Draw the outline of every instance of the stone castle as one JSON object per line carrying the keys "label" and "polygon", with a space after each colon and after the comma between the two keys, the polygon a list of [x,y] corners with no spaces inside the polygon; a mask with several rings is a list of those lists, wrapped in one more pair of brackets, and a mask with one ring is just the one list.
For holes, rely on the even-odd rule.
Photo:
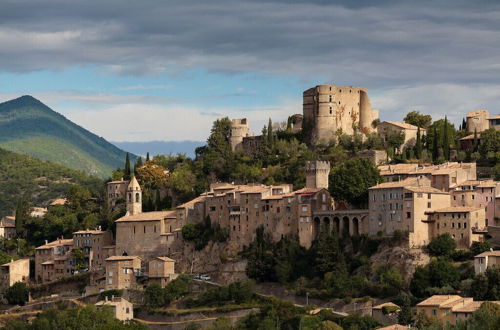
{"label": "stone castle", "polygon": [[[350,86],[318,85],[303,92],[303,114],[292,115],[292,132],[296,133],[301,130],[305,130],[310,144],[323,143],[328,143],[336,139],[338,134],[342,133],[351,135],[357,132],[367,134],[377,131],[373,122],[379,118],[378,110],[372,109],[366,89]],[[246,117],[241,119],[233,119],[231,124],[230,143],[233,151],[244,151],[252,155],[260,143],[260,136],[252,136]]]}

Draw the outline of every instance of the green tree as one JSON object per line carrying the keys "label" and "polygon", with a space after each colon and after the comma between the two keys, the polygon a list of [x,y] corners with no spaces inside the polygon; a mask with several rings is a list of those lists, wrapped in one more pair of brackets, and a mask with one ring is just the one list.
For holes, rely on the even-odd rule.
{"label": "green tree", "polygon": [[147,152],[146,159],[146,163],[150,161],[150,156],[149,152]]}
{"label": "green tree", "polygon": [[270,117],[269,120],[267,128],[267,141],[268,145],[272,148],[274,145],[274,134],[272,125],[272,121]]}
{"label": "green tree", "polygon": [[422,144],[421,137],[420,126],[417,130],[417,134],[415,148],[415,155],[417,159],[421,159],[422,153]]}
{"label": "green tree", "polygon": [[482,158],[486,159],[489,153],[496,153],[500,152],[500,132],[493,128],[491,128],[482,132],[481,133],[481,142],[478,150]]}
{"label": "green tree", "polygon": [[474,256],[479,254],[490,250],[491,249],[491,245],[490,242],[486,241],[482,242],[474,241],[476,242],[473,242],[470,248],[471,253],[474,255]]}
{"label": "green tree", "polygon": [[131,169],[130,158],[129,153],[126,153],[125,165],[124,172],[124,178],[125,180],[129,180],[131,176]]}
{"label": "green tree", "polygon": [[433,127],[432,146],[432,159],[435,163],[436,162],[439,156],[439,152],[438,141],[439,138],[437,128],[436,126]]}
{"label": "green tree", "polygon": [[450,286],[454,288],[458,287],[460,276],[457,270],[454,266],[452,262],[447,259],[443,257],[441,257],[431,261],[428,266],[429,270],[429,278],[431,286],[434,287],[441,288],[446,286]]}
{"label": "green tree", "polygon": [[29,297],[29,292],[25,284],[21,282],[16,282],[16,283],[7,289],[5,296],[9,304],[14,305],[19,305],[24,306],[27,301],[28,301]]}
{"label": "green tree", "polygon": [[368,203],[368,188],[375,185],[383,180],[376,166],[369,159],[351,159],[339,165],[332,170],[329,179],[329,190],[333,197],[338,201],[343,201],[355,206],[366,207]]}
{"label": "green tree", "polygon": [[30,203],[26,195],[21,197],[17,202],[15,213],[15,217],[16,219],[15,223],[16,233],[18,237],[25,237],[25,230],[24,225],[30,220],[31,216],[30,217],[31,208]]}
{"label": "green tree", "polygon": [[418,111],[412,111],[407,114],[403,120],[406,123],[416,126],[420,128],[426,129],[430,126],[432,122],[432,118],[430,115],[426,115],[422,114]]}
{"label": "green tree", "polygon": [[454,251],[456,247],[456,243],[449,233],[445,233],[438,236],[432,239],[430,243],[428,244],[427,248],[430,254],[434,256],[448,256]]}
{"label": "green tree", "polygon": [[458,330],[479,329],[484,330],[493,330],[500,329],[500,306],[495,303],[486,301],[482,303],[479,309],[474,312],[471,317],[467,321],[458,323],[455,328]]}
{"label": "green tree", "polygon": [[450,160],[450,145],[449,134],[449,130],[447,129],[448,125],[447,117],[445,115],[445,119],[443,127],[443,145],[442,145],[444,153],[445,160]]}

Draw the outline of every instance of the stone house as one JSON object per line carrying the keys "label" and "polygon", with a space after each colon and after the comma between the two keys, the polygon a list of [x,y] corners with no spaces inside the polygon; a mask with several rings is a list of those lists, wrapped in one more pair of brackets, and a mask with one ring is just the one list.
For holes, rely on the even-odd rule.
{"label": "stone house", "polygon": [[113,181],[106,183],[106,189],[107,199],[108,205],[110,209],[115,210],[123,206],[125,202],[126,198],[126,192],[128,185],[129,187],[130,182],[129,180],[125,180],[121,180]]}
{"label": "stone house", "polygon": [[11,262],[4,264],[0,266],[0,294],[3,294],[6,290],[17,282],[21,282],[27,284],[29,283],[30,273],[30,261],[27,257],[23,259],[13,260]]}
{"label": "stone house", "polygon": [[431,237],[435,237],[448,232],[456,242],[458,248],[467,249],[470,247],[473,242],[481,242],[485,240],[485,235],[487,232],[485,222],[485,212],[484,208],[455,206],[457,207],[448,207],[425,212],[430,216],[426,221],[429,225]]}
{"label": "stone house", "polygon": [[71,252],[73,248],[73,239],[65,239],[61,238],[49,243],[46,240],[46,244],[40,246],[35,249],[35,281],[39,282],[48,282],[60,279],[61,278],[73,274],[74,270],[74,261]]}
{"label": "stone house", "polygon": [[104,268],[104,260],[106,259],[106,255],[104,252],[104,247],[113,243],[112,231],[103,231],[99,229],[95,230],[90,230],[86,230],[78,231],[73,233],[74,249],[81,249],[86,259],[89,270],[96,270]]}
{"label": "stone house", "polygon": [[148,277],[150,283],[154,282],[159,283],[163,288],[169,282],[177,277],[178,274],[175,273],[175,260],[171,259],[167,257],[156,257],[149,262],[148,267]]}
{"label": "stone house", "polygon": [[378,166],[381,175],[388,182],[400,181],[409,178],[426,178],[431,181],[430,185],[435,188],[444,191],[448,191],[456,187],[460,183],[469,180],[476,180],[476,163],[467,163],[449,162],[444,164],[425,166],[421,166],[417,164],[404,164],[384,165]]}
{"label": "stone house", "polygon": [[[398,150],[400,153],[404,151],[409,148],[413,148],[415,146],[417,138],[418,127],[407,123],[401,122],[389,121],[385,121],[377,124],[377,131],[382,140],[386,143],[388,138],[392,134],[404,134],[404,142],[399,146]],[[426,130],[421,128],[420,129],[420,133],[421,137],[426,136]]]}
{"label": "stone house", "polygon": [[[456,295],[435,295],[416,305],[416,311],[418,315],[422,313],[428,316],[435,317],[442,320],[446,323],[455,324],[459,321],[465,321],[480,307],[483,301],[474,301],[473,298],[466,298]],[[495,303],[500,304],[500,302],[493,301]]]}
{"label": "stone house", "polygon": [[476,275],[484,272],[490,267],[500,267],[500,251],[488,251],[477,255],[474,258],[474,265],[475,273]]}
{"label": "stone house", "polygon": [[485,218],[486,226],[491,225],[496,225],[495,216],[496,191],[500,183],[492,180],[484,181],[468,180],[461,183],[457,184],[455,188],[450,191],[452,196],[451,205],[454,206],[472,207],[485,208]]}
{"label": "stone house", "polygon": [[107,306],[111,308],[113,312],[115,318],[121,321],[131,321],[134,317],[133,308],[133,304],[125,299],[121,297],[116,297],[112,296],[111,299],[108,299],[108,296],[105,296],[105,300],[99,301],[94,305],[98,308],[102,308],[103,306]]}
{"label": "stone house", "polygon": [[409,178],[402,181],[382,183],[373,187],[369,188],[369,235],[374,236],[379,232],[391,235],[396,231],[409,232],[410,246],[422,246],[428,244],[431,238],[427,222],[428,218],[428,212],[437,209],[450,206],[450,195],[446,192],[441,191],[429,186],[429,180],[425,178],[420,179],[416,178]]}
{"label": "stone house", "polygon": [[141,274],[141,259],[136,256],[113,256],[105,259],[105,268],[106,272],[105,281],[105,290],[116,289],[126,289],[135,288],[137,284],[136,277]]}
{"label": "stone house", "polygon": [[17,235],[15,225],[15,217],[13,216],[4,216],[0,221],[0,237],[4,238],[5,239],[12,239],[16,238]]}

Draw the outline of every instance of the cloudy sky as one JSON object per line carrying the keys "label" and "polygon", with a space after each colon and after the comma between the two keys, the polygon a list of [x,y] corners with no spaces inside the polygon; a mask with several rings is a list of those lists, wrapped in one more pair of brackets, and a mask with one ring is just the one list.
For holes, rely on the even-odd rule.
{"label": "cloudy sky", "polygon": [[288,1],[284,0],[258,1],[220,0],[201,1],[53,0],[0,0],[0,102],[29,93],[82,126],[112,141],[187,140],[205,140],[214,119],[223,116],[249,118],[252,130],[258,132],[270,116],[277,122],[294,113],[301,113],[301,91],[318,84],[354,85],[368,88],[373,107],[379,109],[382,120],[401,120],[407,112],[414,109],[430,114],[437,119],[447,115],[457,124],[468,110],[484,108],[498,114],[500,106],[500,1],[390,1],[349,0],[341,1]]}

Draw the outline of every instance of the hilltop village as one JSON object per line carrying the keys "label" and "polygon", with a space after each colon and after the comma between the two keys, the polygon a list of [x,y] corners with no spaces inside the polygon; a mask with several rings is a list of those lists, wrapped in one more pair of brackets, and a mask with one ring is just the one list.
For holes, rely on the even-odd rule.
{"label": "hilltop village", "polygon": [[[390,298],[399,295],[385,286],[384,277],[394,276],[400,291],[409,285],[419,304],[400,299],[397,305],[385,299],[377,300],[355,312],[368,315],[381,324],[412,323],[413,317],[401,317],[404,303],[416,316],[441,317],[451,325],[468,320],[485,300],[497,301],[484,293],[479,300],[453,293],[466,293],[455,278],[453,283],[428,277],[421,296],[414,276],[421,276],[434,261],[451,268],[443,258],[450,257],[452,252],[435,252],[434,246],[449,245],[461,262],[468,260],[473,277],[495,268],[500,256],[493,248],[500,246],[500,186],[494,167],[498,153],[500,116],[491,116],[487,110],[470,111],[460,126],[460,134],[450,135],[451,125],[446,118],[433,125],[424,115],[414,112],[405,122],[381,121],[377,110],[372,109],[367,89],[348,86],[320,85],[303,91],[303,114],[291,114],[286,123],[267,125],[261,135],[253,135],[247,118],[215,122],[207,147],[197,149],[197,158],[206,162],[211,161],[218,167],[207,174],[207,189],[195,189],[195,180],[188,181],[186,190],[181,184],[164,187],[157,181],[192,178],[184,163],[167,170],[153,160],[139,161],[132,170],[129,163],[105,184],[104,207],[118,215],[108,227],[83,228],[36,247],[33,258],[19,258],[1,266],[4,281],[0,290],[6,300],[8,289],[20,282],[28,286],[48,288],[66,283],[72,277],[85,277],[83,297],[95,296],[111,290],[143,291],[154,284],[163,289],[189,275],[202,284],[227,285],[252,278],[258,282],[296,283],[300,278],[323,278],[328,287],[309,283],[296,292],[299,297],[314,291],[319,299],[326,297],[345,298],[347,291],[328,274],[342,274],[362,281],[365,289],[372,278],[380,284],[379,291],[366,294],[378,298]],[[296,243],[297,256],[313,250],[311,260],[327,260],[331,265],[312,275],[294,266],[301,260],[287,261],[288,272],[279,268],[278,247]],[[284,150],[276,145],[286,140],[307,155],[289,167],[263,159]],[[123,297],[112,296],[98,302],[96,306],[111,305],[120,320],[133,320],[133,304]],[[19,227],[15,216],[6,216],[0,222],[0,236],[7,240],[19,237]],[[46,208],[30,208],[30,217],[42,219],[50,209],[68,205],[68,199],[56,199]],[[229,173],[245,172],[235,180],[236,175],[217,175],[218,168],[225,168],[229,156],[241,161]],[[265,260],[272,255],[277,260],[266,274]],[[213,146],[223,140],[230,150],[215,151]],[[361,252],[375,242],[377,246],[368,255]],[[351,198],[347,193],[352,189],[360,189]],[[226,128],[219,137],[217,124]],[[427,286],[438,287],[433,291],[425,291]],[[353,293],[351,297],[361,297],[361,293]],[[344,305],[339,311],[349,311]]]}

